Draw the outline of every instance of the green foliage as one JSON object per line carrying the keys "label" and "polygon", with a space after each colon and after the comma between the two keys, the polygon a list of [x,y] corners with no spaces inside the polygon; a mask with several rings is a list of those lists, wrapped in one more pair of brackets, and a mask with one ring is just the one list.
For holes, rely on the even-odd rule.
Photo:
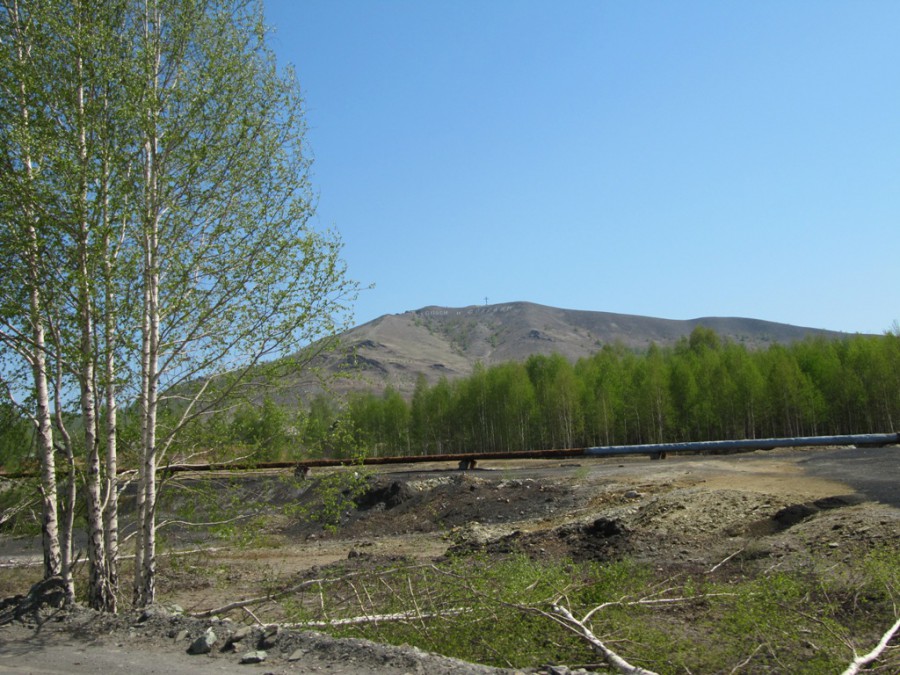
{"label": "green foliage", "polygon": [[289,452],[293,439],[292,429],[294,426],[286,408],[279,406],[269,398],[265,398],[261,405],[246,404],[237,410],[231,421],[229,438],[234,442],[239,443],[253,450],[255,457],[262,461],[272,461],[284,458]]}
{"label": "green foliage", "polygon": [[310,489],[313,499],[309,501],[300,502],[286,509],[286,513],[292,517],[318,523],[325,529],[332,532],[336,531],[347,512],[356,508],[356,501],[367,489],[369,473],[361,465],[353,469],[332,471],[315,479],[314,487]]}
{"label": "green foliage", "polygon": [[[438,570],[424,567],[375,571],[371,577],[353,582],[354,590],[341,583],[329,586],[325,595],[326,611],[329,616],[403,613],[411,611],[433,617],[420,620],[377,622],[339,628],[329,631],[338,636],[360,637],[393,644],[408,644],[449,656],[477,662],[506,666],[528,663],[571,662],[573,658],[586,662],[591,660],[590,650],[536,614],[524,612],[508,603],[544,604],[557,590],[570,584],[571,569],[563,564],[539,565],[522,556],[499,561],[476,557],[451,559]],[[295,597],[294,607],[305,607],[294,616],[308,620],[320,617],[309,602]]]}
{"label": "green foliage", "polygon": [[7,470],[15,470],[23,461],[34,458],[34,437],[32,425],[21,416],[16,408],[8,403],[0,402],[0,465]]}
{"label": "green foliage", "polygon": [[41,522],[41,510],[39,486],[37,479],[31,479],[0,480],[0,527],[5,532],[14,536],[34,536],[40,534]]}
{"label": "green foliage", "polygon": [[[409,403],[392,387],[380,394],[355,393],[341,406],[325,395],[317,396],[303,413],[266,399],[259,405],[245,405],[226,416],[212,416],[182,432],[181,452],[188,454],[202,448],[218,459],[250,453],[261,461],[300,457],[350,458],[362,452],[369,456],[522,450],[623,444],[893,431],[900,416],[900,336],[857,336],[843,340],[808,339],[789,346],[775,345],[758,352],[723,339],[700,327],[670,350],[653,347],[641,355],[609,344],[590,357],[572,364],[561,356],[533,356],[524,363],[506,363],[488,367],[478,364],[471,376],[451,382],[443,378],[431,387],[421,375]],[[136,427],[126,418],[120,436],[135,439]]]}
{"label": "green foliage", "polygon": [[321,395],[312,400],[303,429],[302,440],[310,457],[320,457],[331,456],[334,449],[333,435],[336,428],[339,412],[335,404],[327,396]]}
{"label": "green foliage", "polygon": [[340,523],[346,512],[356,508],[355,500],[363,494],[367,488],[370,472],[362,462],[368,454],[368,449],[348,416],[341,416],[334,419],[320,441],[319,453],[349,460],[349,466],[318,475],[313,481],[305,481],[294,478],[287,479],[297,487],[304,489],[306,497],[285,509],[285,513],[291,517],[317,522],[326,529],[334,531]]}
{"label": "green foliage", "polygon": [[840,340],[811,339],[756,351],[723,339],[702,325],[671,349],[652,348],[640,355],[618,346],[605,345],[598,353],[572,364],[561,356],[533,356],[524,363],[505,363],[488,368],[478,363],[471,376],[451,383],[444,379],[431,386],[421,377],[408,405],[391,389],[382,396],[356,395],[346,409],[361,440],[380,453],[486,452],[643,443],[882,432],[895,430],[900,416],[900,337],[890,333],[884,336],[855,336]]}
{"label": "green foliage", "polygon": [[864,647],[874,644],[895,615],[894,594],[900,580],[900,559],[895,548],[876,550],[827,568],[767,574],[718,582],[701,573],[672,578],[653,566],[633,561],[576,564],[566,560],[536,561],[520,555],[499,560],[479,555],[449,559],[438,566],[402,566],[375,570],[364,576],[328,584],[321,596],[318,588],[289,599],[291,621],[409,613],[408,620],[367,622],[330,628],[330,633],[396,644],[409,644],[434,652],[498,666],[528,668],[550,663],[595,663],[597,659],[587,645],[546,616],[551,602],[563,603],[578,618],[596,608],[586,625],[627,660],[662,673],[730,672],[743,662],[748,672],[780,672],[803,673],[840,672],[852,657],[848,644]]}

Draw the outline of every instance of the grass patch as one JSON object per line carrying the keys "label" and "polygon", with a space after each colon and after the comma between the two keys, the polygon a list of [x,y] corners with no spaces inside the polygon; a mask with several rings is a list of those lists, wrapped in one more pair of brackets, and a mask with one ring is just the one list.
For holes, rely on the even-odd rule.
{"label": "grass patch", "polygon": [[[674,577],[651,565],[630,561],[609,563],[536,562],[520,555],[499,560],[480,555],[452,559],[439,564],[374,570],[291,596],[284,605],[290,622],[319,621],[338,618],[354,619],[356,623],[320,628],[336,636],[360,637],[391,644],[409,644],[438,653],[497,666],[528,668],[550,663],[573,665],[597,663],[599,659],[584,642],[545,615],[552,600],[565,605],[579,619],[602,604],[586,623],[595,635],[632,663],[663,673],[729,672],[741,665],[740,672],[776,672],[805,673],[840,672],[853,657],[851,644],[860,652],[868,651],[894,619],[896,591],[900,586],[900,555],[895,549],[880,549],[827,568],[765,574],[755,577],[713,580],[701,572]],[[890,669],[900,664],[896,650],[885,665]]]}

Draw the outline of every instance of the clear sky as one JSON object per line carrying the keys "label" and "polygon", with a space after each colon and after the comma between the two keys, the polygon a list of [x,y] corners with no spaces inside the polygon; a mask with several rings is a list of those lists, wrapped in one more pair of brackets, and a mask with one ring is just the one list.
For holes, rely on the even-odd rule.
{"label": "clear sky", "polygon": [[524,300],[560,307],[685,319],[707,316],[740,316],[853,332],[884,332],[900,317],[900,3],[895,0],[708,0],[263,0],[279,64],[293,64],[306,100],[315,189],[319,195],[317,225],[341,232],[351,279],[376,286],[360,295],[355,323],[432,304],[456,306]]}

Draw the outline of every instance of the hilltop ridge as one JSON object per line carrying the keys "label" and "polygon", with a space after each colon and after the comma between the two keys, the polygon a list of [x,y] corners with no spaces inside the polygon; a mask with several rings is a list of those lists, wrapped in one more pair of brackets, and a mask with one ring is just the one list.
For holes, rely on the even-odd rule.
{"label": "hilltop ridge", "polygon": [[[450,380],[469,375],[477,363],[489,366],[510,361],[523,361],[533,354],[559,354],[573,361],[591,355],[606,345],[620,344],[636,351],[646,350],[650,345],[672,346],[699,326],[710,328],[722,337],[752,349],[763,348],[775,343],[788,344],[811,335],[834,339],[848,336],[844,333],[741,317],[703,317],[686,320],[677,320],[606,312],[564,309],[527,302],[457,307],[430,306],[397,314],[384,315],[347,331],[340,336],[340,349],[317,358],[317,367],[328,372],[354,375],[340,380],[332,386],[337,393],[367,390],[379,392],[390,386],[405,396],[411,396],[420,373],[432,385],[443,376]],[[318,388],[311,380],[296,384],[307,394]]]}

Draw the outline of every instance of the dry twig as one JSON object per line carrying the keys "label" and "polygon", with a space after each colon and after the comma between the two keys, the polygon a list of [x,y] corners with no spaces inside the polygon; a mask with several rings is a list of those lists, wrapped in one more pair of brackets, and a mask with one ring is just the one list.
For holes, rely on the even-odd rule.
{"label": "dry twig", "polygon": [[744,548],[741,548],[728,556],[708,570],[707,574],[712,574],[720,567],[726,563],[737,555],[744,551]]}

